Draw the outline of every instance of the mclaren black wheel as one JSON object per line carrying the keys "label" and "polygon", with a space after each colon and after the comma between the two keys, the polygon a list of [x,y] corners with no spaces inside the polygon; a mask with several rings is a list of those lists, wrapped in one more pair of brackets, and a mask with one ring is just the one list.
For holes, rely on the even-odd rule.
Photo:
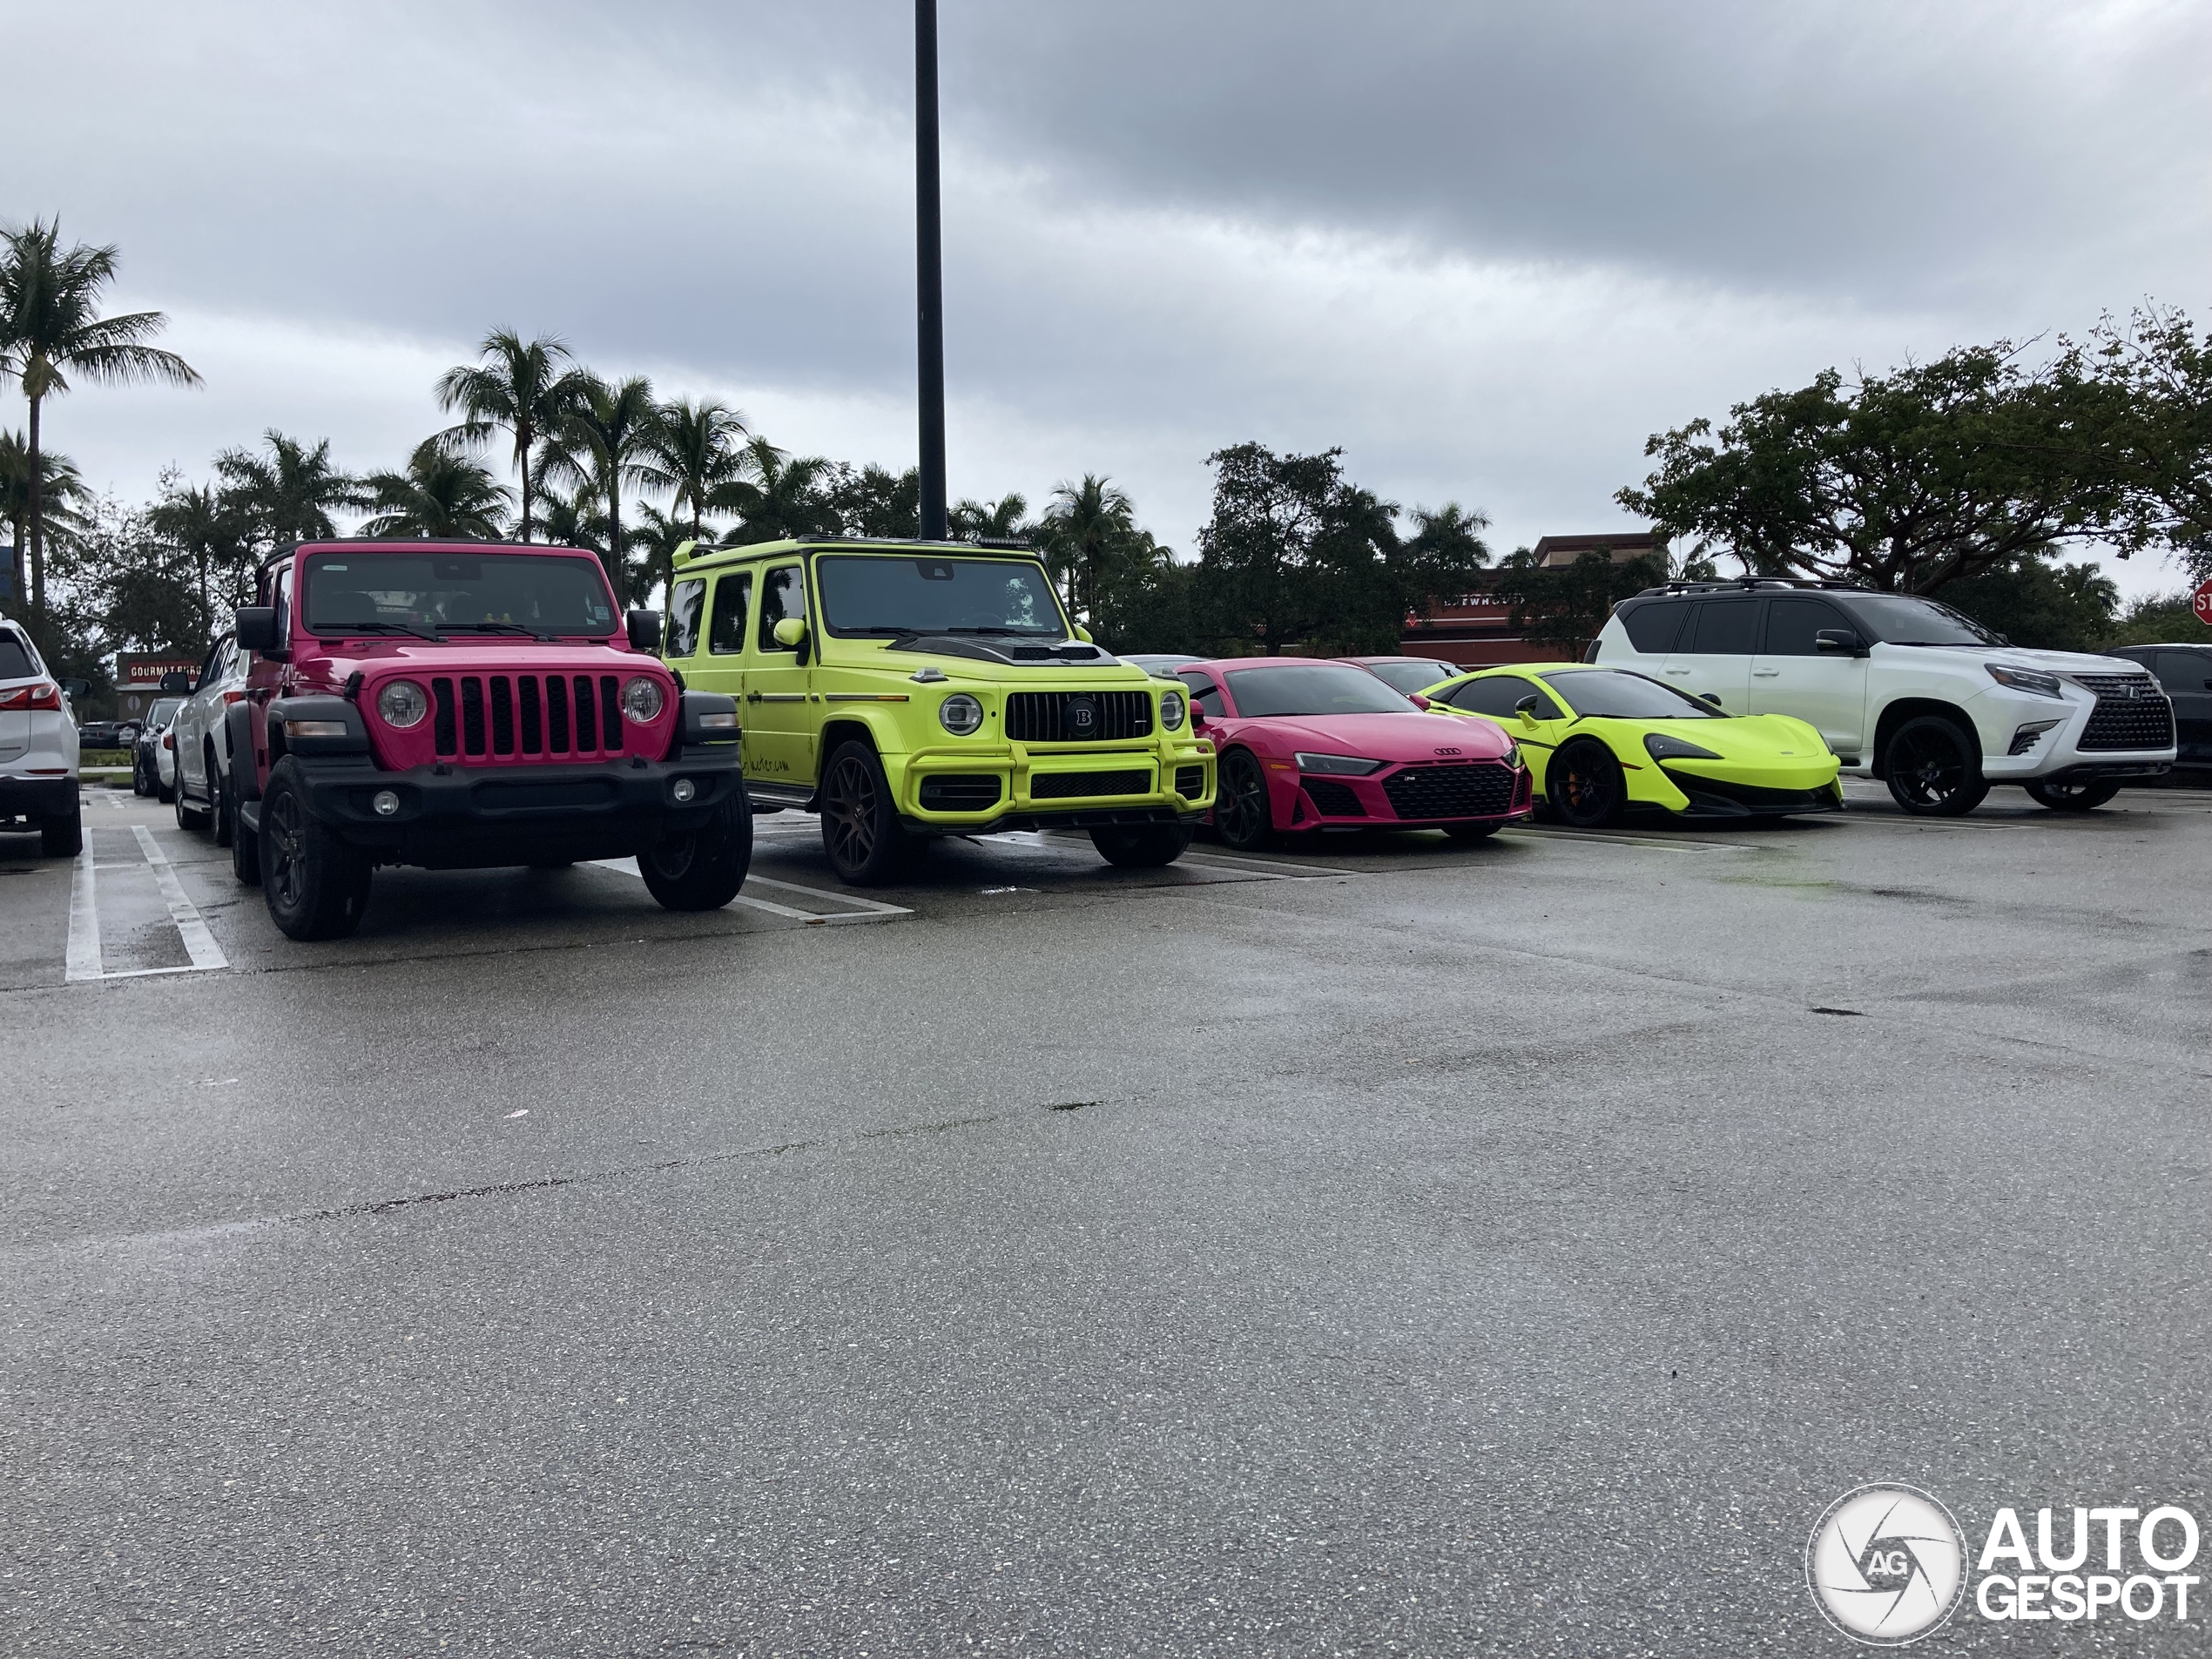
{"label": "mclaren black wheel", "polygon": [[1602,744],[1588,739],[1566,745],[1551,759],[1547,774],[1547,793],[1553,810],[1562,822],[1577,828],[1597,829],[1619,824],[1626,808],[1626,782],[1619,762]]}
{"label": "mclaren black wheel", "polygon": [[1249,752],[1238,748],[1223,759],[1220,765],[1218,790],[1214,812],[1214,825],[1220,840],[1231,848],[1251,853],[1265,846],[1272,837],[1273,829],[1267,783],[1258,759]]}

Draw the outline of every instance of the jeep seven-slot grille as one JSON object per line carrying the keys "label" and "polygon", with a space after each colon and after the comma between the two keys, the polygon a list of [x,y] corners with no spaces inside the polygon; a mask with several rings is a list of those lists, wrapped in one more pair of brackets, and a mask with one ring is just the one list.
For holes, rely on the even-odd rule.
{"label": "jeep seven-slot grille", "polygon": [[1503,816],[1511,811],[1515,773],[1504,765],[1490,764],[1404,768],[1384,780],[1384,792],[1401,819],[1423,819],[1463,817]]}
{"label": "jeep seven-slot grille", "polygon": [[577,758],[623,753],[624,731],[617,678],[612,676],[522,675],[436,677],[432,681],[434,744],[437,755],[463,759],[507,757]]}
{"label": "jeep seven-slot grille", "polygon": [[1118,741],[1149,736],[1152,732],[1151,694],[1145,691],[1062,691],[1008,693],[1006,701],[1006,734],[1009,740],[1045,743]]}
{"label": "jeep seven-slot grille", "polygon": [[1032,774],[1030,793],[1033,799],[1042,799],[1145,794],[1150,792],[1152,777],[1148,770],[1123,771]]}
{"label": "jeep seven-slot grille", "polygon": [[2080,674],[2073,678],[2096,694],[2097,701],[2077,745],[2082,751],[2132,751],[2164,749],[2175,741],[2172,705],[2148,675]]}

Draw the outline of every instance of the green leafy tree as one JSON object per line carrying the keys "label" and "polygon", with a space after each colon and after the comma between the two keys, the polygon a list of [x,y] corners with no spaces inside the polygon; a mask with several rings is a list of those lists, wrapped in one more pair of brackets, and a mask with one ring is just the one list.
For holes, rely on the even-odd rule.
{"label": "green leafy tree", "polygon": [[103,318],[98,314],[102,293],[117,275],[118,251],[113,246],[60,247],[58,219],[0,232],[0,375],[14,375],[28,401],[29,502],[26,517],[32,614],[43,613],[45,603],[44,470],[40,463],[43,409],[47,399],[67,393],[74,375],[93,383],[149,382],[197,386],[200,376],[179,356],[146,343],[167,324],[164,314],[151,311]]}
{"label": "green leafy tree", "polygon": [[545,539],[550,543],[594,552],[604,561],[608,557],[607,521],[597,494],[582,488],[569,495],[550,486],[540,496]]}
{"label": "green leafy tree", "polygon": [[1669,578],[1668,562],[1662,555],[1646,555],[1615,563],[1610,548],[1586,550],[1568,566],[1548,566],[1539,563],[1532,550],[1521,547],[1504,559],[1494,586],[1494,596],[1511,606],[1511,625],[1531,642],[1547,646],[1561,658],[1576,658],[1602,629],[1617,602]]}
{"label": "green leafy tree", "polygon": [[648,437],[655,424],[657,408],[648,378],[634,375],[612,383],[579,370],[574,400],[546,451],[546,471],[595,491],[606,505],[609,549],[604,556],[618,604],[629,606],[632,585],[626,556],[629,543],[624,529],[622,507],[624,488],[645,486]]}
{"label": "green leafy tree", "polygon": [[762,436],[755,435],[744,447],[744,479],[737,496],[742,523],[731,539],[732,544],[745,544],[801,535],[847,533],[836,507],[828,500],[827,487],[833,477],[832,463],[820,457],[792,457]]}
{"label": "green leafy tree", "polygon": [[2194,580],[2212,577],[2212,333],[2199,336],[2186,313],[2156,307],[2137,308],[2124,326],[2107,318],[2091,337],[2089,355],[2095,388],[2105,395],[2106,428],[2114,480],[2122,494],[2119,541],[2128,551],[2159,544],[2178,555]]}
{"label": "green leafy tree", "polygon": [[1799,391],[1770,393],[1734,408],[1722,428],[1703,418],[1649,440],[1645,451],[1660,463],[1641,487],[1623,488],[1615,498],[1668,535],[1734,557],[1747,571],[1856,581],[1878,590],[1925,593],[2041,550],[2108,534],[2118,522],[2121,495],[2102,452],[2111,409],[2070,347],[2041,369],[2023,368],[2019,348],[2001,343],[1955,349],[1939,360],[1849,382],[1831,369]]}
{"label": "green leafy tree", "polygon": [[327,438],[310,446],[273,428],[263,433],[263,448],[259,454],[237,448],[218,455],[214,469],[222,483],[226,507],[245,528],[247,539],[266,550],[285,543],[328,538],[338,534],[333,511],[353,509],[361,503],[361,482],[332,465]]}
{"label": "green leafy tree", "polygon": [[27,608],[30,600],[25,565],[26,532],[35,493],[42,502],[48,527],[67,534],[81,531],[87,524],[82,510],[92,499],[74,462],[66,456],[49,452],[38,455],[37,464],[42,475],[36,493],[31,487],[32,455],[23,432],[0,430],[0,518],[3,518],[10,534],[11,568],[9,608]]}
{"label": "green leafy tree", "polygon": [[251,529],[239,506],[226,493],[210,486],[189,486],[173,470],[163,474],[160,496],[144,515],[148,532],[172,550],[189,595],[188,619],[178,628],[181,644],[203,652],[216,631],[213,624],[223,610],[244,604],[250,590],[257,553]]}
{"label": "green leafy tree", "polygon": [[542,335],[525,342],[514,329],[495,329],[482,341],[479,363],[450,368],[437,382],[435,391],[442,410],[463,414],[464,420],[439,436],[442,442],[458,448],[475,447],[502,435],[512,441],[512,460],[520,481],[520,540],[530,541],[536,525],[536,503],[540,484],[532,469],[541,444],[561,431],[583,393],[583,376],[573,368],[570,350],[556,336]]}
{"label": "green leafy tree", "polygon": [[914,538],[920,535],[920,481],[915,468],[896,474],[873,463],[856,469],[846,463],[827,463],[821,487],[822,497],[833,521],[824,532],[869,537]]}
{"label": "green leafy tree", "polygon": [[2118,621],[2119,589],[2095,563],[2060,564],[2041,556],[2026,555],[1950,584],[1944,592],[1944,602],[2009,638],[2014,644],[2038,649],[2091,651],[2108,642]]}
{"label": "green leafy tree", "polygon": [[954,504],[948,512],[948,532],[953,540],[1030,540],[1036,528],[1027,521],[1028,502],[1025,496],[1018,493],[1008,493],[992,503],[966,498]]}
{"label": "green leafy tree", "polygon": [[644,509],[637,547],[645,560],[645,591],[664,588],[671,572],[673,550],[686,539],[710,545],[714,539],[706,514],[742,510],[746,489],[745,443],[749,435],[741,415],[716,401],[678,398],[660,405],[645,438],[638,476],[647,488],[668,491],[671,502],[665,516],[651,507]]}
{"label": "green leafy tree", "polygon": [[2212,632],[2195,614],[2191,592],[2184,590],[2168,594],[2147,596],[2134,602],[2115,622],[2101,645],[2141,644],[2179,642],[2212,643]]}
{"label": "green leafy tree", "polygon": [[404,471],[372,473],[361,481],[373,515],[361,528],[367,536],[403,538],[492,541],[502,538],[512,492],[494,480],[487,468],[432,437],[415,448]]}
{"label": "green leafy tree", "polygon": [[1039,528],[1039,540],[1048,562],[1059,579],[1070,615],[1089,621],[1099,610],[1103,590],[1116,578],[1115,566],[1135,542],[1136,530],[1131,499],[1105,475],[1085,474],[1079,482],[1062,482],[1055,487]]}

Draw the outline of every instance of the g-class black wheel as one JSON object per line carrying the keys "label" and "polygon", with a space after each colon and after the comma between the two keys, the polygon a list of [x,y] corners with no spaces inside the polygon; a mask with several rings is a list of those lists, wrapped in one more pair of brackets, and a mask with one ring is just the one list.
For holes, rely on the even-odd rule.
{"label": "g-class black wheel", "polygon": [[1192,833],[1190,827],[1177,823],[1128,826],[1102,826],[1089,831],[1096,849],[1109,863],[1120,867],[1142,868],[1161,867],[1177,860],[1189,846]]}
{"label": "g-class black wheel", "polygon": [[302,941],[347,936],[359,925],[370,885],[369,860],[339,839],[309,813],[293,760],[287,756],[276,764],[262,805],[260,860],[265,900],[273,921],[289,937]]}
{"label": "g-class black wheel", "polygon": [[856,739],[845,742],[832,754],[820,786],[820,826],[825,849],[840,880],[856,886],[880,885],[896,878],[907,867],[914,852],[913,840],[901,827],[892,793],[880,762],[871,746]]}
{"label": "g-class black wheel", "polygon": [[646,887],[663,907],[674,911],[704,911],[724,907],[738,895],[748,870],[752,844],[751,813],[741,799],[718,810],[709,820],[697,827],[667,832],[637,860]]}
{"label": "g-class black wheel", "polygon": [[2059,812],[2086,813],[2107,804],[2115,797],[2122,786],[2111,780],[2071,782],[2035,780],[2023,786],[2030,797],[2044,807]]}
{"label": "g-class black wheel", "polygon": [[1885,755],[1885,780],[1894,799],[1907,813],[1927,816],[1959,816],[1969,813],[1985,799],[1990,786],[1981,775],[1978,746],[1953,721],[1937,716],[1923,716],[1907,721],[1892,735]]}
{"label": "g-class black wheel", "polygon": [[1561,819],[1572,826],[1594,829],[1614,826],[1621,820],[1626,806],[1625,781],[1619,763],[1602,744],[1586,739],[1564,745],[1552,759],[1547,770],[1546,788],[1549,803]]}
{"label": "g-class black wheel", "polygon": [[1257,759],[1248,750],[1233,750],[1221,762],[1213,825],[1224,844],[1240,851],[1256,851],[1266,846],[1273,833],[1267,782]]}

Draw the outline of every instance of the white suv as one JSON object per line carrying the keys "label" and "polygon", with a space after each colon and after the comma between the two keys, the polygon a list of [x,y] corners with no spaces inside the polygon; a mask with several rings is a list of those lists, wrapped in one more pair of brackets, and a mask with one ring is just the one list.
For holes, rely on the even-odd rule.
{"label": "white suv", "polygon": [[2114,658],[2018,648],[1954,610],[1926,598],[1834,584],[1762,578],[1667,584],[1620,603],[1586,658],[1642,671],[1737,712],[1790,714],[1815,725],[1848,775],[1882,778],[1905,811],[1932,816],[1969,813],[1995,784],[2020,784],[2036,801],[2054,810],[2085,811],[2107,802],[2124,784],[2168,772],[2176,758],[2173,705],[2140,664]]}
{"label": "white suv", "polygon": [[179,826],[186,829],[212,829],[218,845],[228,846],[233,837],[235,801],[228,798],[231,778],[228,709],[244,698],[253,654],[239,648],[233,636],[226,634],[210,649],[194,688],[178,710],[169,731],[174,760],[173,804]]}
{"label": "white suv", "polygon": [[39,829],[46,856],[74,857],[83,846],[78,772],[79,745],[73,711],[63,685],[49,674],[28,634],[16,623],[0,617],[0,832]]}

